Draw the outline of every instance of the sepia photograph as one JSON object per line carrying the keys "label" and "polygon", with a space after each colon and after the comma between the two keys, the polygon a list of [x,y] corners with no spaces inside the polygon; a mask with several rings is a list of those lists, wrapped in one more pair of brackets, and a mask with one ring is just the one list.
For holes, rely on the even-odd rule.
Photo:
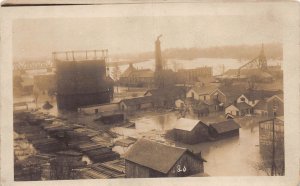
{"label": "sepia photograph", "polygon": [[217,13],[206,15],[144,15],[128,16],[16,18],[11,21],[11,59],[13,128],[13,178],[15,182],[34,181],[100,179],[156,178],[171,177],[242,177],[246,176],[269,177],[274,176],[283,178],[286,174],[286,136],[285,113],[293,111],[285,109],[287,75],[284,66],[286,66],[284,21],[276,11],[272,9],[263,13],[221,15]]}

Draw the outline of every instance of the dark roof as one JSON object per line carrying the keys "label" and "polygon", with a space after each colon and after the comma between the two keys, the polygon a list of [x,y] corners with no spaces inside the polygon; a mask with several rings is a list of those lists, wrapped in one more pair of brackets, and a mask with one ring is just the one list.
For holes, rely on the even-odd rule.
{"label": "dark roof", "polygon": [[251,106],[244,102],[241,102],[234,105],[240,110],[248,109],[252,107]]}
{"label": "dark roof", "polygon": [[217,132],[218,133],[224,133],[230,131],[235,130],[240,128],[240,125],[233,120],[227,120],[222,122],[211,124],[210,123],[210,127],[214,128]]}
{"label": "dark roof", "polygon": [[268,102],[277,97],[278,99],[279,97],[279,100],[283,102],[284,99],[283,94],[276,94],[278,95],[274,95],[266,100]]}
{"label": "dark roof", "polygon": [[271,97],[277,94],[281,94],[283,92],[280,90],[274,90],[276,91],[268,90],[253,90],[249,91],[243,94],[251,101],[254,100],[260,100]]}
{"label": "dark roof", "polygon": [[136,67],[135,69],[131,63],[128,68],[121,74],[121,77],[126,77],[124,78],[129,77],[130,73],[136,70]]}
{"label": "dark roof", "polygon": [[130,106],[146,103],[149,103],[153,102],[153,97],[151,96],[145,96],[143,97],[139,97],[127,99],[122,100],[119,102],[125,102],[123,103],[127,105]]}
{"label": "dark roof", "polygon": [[239,85],[235,85],[227,87],[224,86],[217,88],[226,96],[226,100],[227,104],[230,104],[234,102],[240,95],[244,94],[247,90],[245,86]]}
{"label": "dark roof", "polygon": [[163,144],[148,140],[144,139],[139,139],[129,150],[125,155],[125,159],[135,163],[152,169],[167,174],[170,170],[180,158],[184,153],[188,152],[199,158],[199,160],[205,161],[199,156],[197,156],[191,152],[184,148],[174,147]]}
{"label": "dark roof", "polygon": [[254,107],[254,109],[263,110],[267,110],[267,102],[264,100],[262,100],[258,102]]}

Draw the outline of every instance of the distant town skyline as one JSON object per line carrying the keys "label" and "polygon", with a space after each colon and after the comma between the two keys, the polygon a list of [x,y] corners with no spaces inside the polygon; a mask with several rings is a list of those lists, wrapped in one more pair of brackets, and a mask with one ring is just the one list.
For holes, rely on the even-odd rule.
{"label": "distant town skyline", "polygon": [[130,17],[108,18],[92,18],[26,19],[20,19],[13,22],[13,61],[23,60],[46,59],[51,59],[51,53],[54,51],[79,50],[109,49],[109,55],[113,55],[126,53],[130,54],[154,51],[154,42],[157,36],[162,34],[161,42],[162,50],[169,48],[187,48],[200,47],[204,48],[216,46],[233,45],[253,45],[261,43],[275,43],[282,42],[282,32],[280,19],[269,16],[195,16],[181,17],[177,16],[171,17]]}

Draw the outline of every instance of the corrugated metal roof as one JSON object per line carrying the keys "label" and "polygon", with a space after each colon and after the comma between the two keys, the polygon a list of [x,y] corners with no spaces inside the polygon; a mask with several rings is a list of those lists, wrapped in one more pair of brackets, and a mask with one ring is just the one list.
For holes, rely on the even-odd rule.
{"label": "corrugated metal roof", "polygon": [[214,128],[217,132],[218,134],[223,133],[238,129],[240,128],[240,125],[233,120],[231,119],[232,120],[227,120],[222,122],[211,124],[210,123],[210,127]]}
{"label": "corrugated metal roof", "polygon": [[188,131],[192,131],[195,127],[198,124],[202,122],[199,120],[190,119],[186,118],[181,118],[177,120],[175,125],[174,129],[178,129]]}

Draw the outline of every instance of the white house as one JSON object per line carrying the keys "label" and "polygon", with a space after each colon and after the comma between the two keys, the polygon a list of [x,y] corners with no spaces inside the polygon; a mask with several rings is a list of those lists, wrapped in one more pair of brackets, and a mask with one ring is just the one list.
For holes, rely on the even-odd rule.
{"label": "white house", "polygon": [[242,102],[246,103],[251,106],[252,106],[252,107],[256,105],[260,100],[256,99],[252,99],[248,98],[245,94],[243,94],[237,98],[237,103],[242,103]]}

